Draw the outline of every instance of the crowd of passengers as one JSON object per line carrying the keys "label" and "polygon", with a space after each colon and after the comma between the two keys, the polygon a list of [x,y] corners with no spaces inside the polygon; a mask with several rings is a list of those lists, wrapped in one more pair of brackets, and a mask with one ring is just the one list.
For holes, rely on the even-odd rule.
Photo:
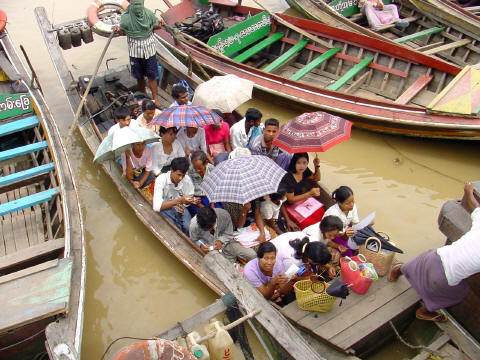
{"label": "crowd of passengers", "polygon": [[[248,108],[244,118],[234,124],[228,121],[233,117],[217,112],[224,120],[218,124],[201,127],[166,128],[149,124],[160,112],[152,101],[147,99],[142,102],[142,114],[135,120],[130,118],[130,111],[124,107],[117,108],[114,115],[117,124],[109,129],[109,134],[124,126],[145,127],[159,134],[160,140],[153,144],[135,143],[121,157],[121,164],[125,175],[135,188],[149,191],[153,199],[153,209],[161,214],[193,241],[205,253],[219,249],[225,257],[235,263],[244,263],[243,276],[266,297],[282,304],[292,300],[294,282],[314,274],[322,274],[326,279],[335,277],[336,269],[340,257],[354,254],[357,248],[355,243],[349,240],[354,232],[352,226],[359,221],[352,190],[346,186],[341,186],[333,192],[332,196],[336,203],[325,211],[317,211],[299,223],[289,216],[288,207],[311,197],[320,198],[320,160],[315,156],[311,170],[309,155],[305,153],[288,154],[271,143],[279,130],[279,121],[271,117],[262,123],[262,114],[258,109]],[[211,203],[200,187],[203,180],[220,162],[239,156],[250,156],[254,162],[254,155],[266,156],[287,171],[276,192],[244,204],[228,203]],[[177,84],[172,87],[173,106],[189,104],[187,87]],[[285,272],[291,264],[303,265],[307,268],[302,276],[286,277]]]}

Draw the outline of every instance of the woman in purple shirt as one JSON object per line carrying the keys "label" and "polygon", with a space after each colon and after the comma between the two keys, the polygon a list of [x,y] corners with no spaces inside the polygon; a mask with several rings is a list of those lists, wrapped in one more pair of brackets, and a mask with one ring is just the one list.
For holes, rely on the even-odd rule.
{"label": "woman in purple shirt", "polygon": [[260,244],[257,253],[257,257],[246,264],[242,275],[256,288],[261,292],[264,297],[268,300],[293,294],[293,283],[297,276],[293,276],[290,280],[285,274],[284,264],[280,261],[276,263],[276,255],[277,251],[275,246],[269,242],[264,242]]}

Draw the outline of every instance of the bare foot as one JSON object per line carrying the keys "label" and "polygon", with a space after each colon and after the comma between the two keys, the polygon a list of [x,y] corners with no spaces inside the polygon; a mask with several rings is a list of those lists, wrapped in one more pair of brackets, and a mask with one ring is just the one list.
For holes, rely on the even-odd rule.
{"label": "bare foot", "polygon": [[475,196],[474,195],[474,185],[470,182],[465,185],[464,190],[464,194],[461,200],[461,205],[470,213],[476,208],[480,206],[480,205]]}
{"label": "bare foot", "polygon": [[393,282],[397,281],[400,275],[402,275],[401,268],[401,266],[404,264],[402,263],[398,263],[393,266],[389,276],[388,279],[388,281]]}

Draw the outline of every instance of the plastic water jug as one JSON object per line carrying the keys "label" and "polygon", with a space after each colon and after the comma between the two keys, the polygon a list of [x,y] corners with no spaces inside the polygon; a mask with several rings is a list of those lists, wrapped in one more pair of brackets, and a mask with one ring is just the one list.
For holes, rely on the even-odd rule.
{"label": "plastic water jug", "polygon": [[228,332],[224,328],[223,324],[219,321],[212,320],[212,322],[205,327],[207,334],[214,332],[216,333],[214,337],[208,340],[208,348],[210,352],[210,356],[212,360],[233,360],[234,358],[233,350],[234,344],[232,339]]}
{"label": "plastic water jug", "polygon": [[186,342],[188,346],[189,351],[198,359],[203,360],[209,360],[210,356],[208,351],[207,346],[206,346],[202,344],[198,344],[197,342],[200,338],[201,337],[199,333],[194,331],[194,332],[189,333],[186,338]]}

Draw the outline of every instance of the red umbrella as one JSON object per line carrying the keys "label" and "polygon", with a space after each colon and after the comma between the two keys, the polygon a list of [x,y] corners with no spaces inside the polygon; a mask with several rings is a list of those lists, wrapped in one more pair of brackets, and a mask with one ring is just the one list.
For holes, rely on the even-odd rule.
{"label": "red umbrella", "polygon": [[320,112],[305,113],[289,121],[283,125],[273,141],[273,144],[290,153],[309,152],[323,152],[333,146],[346,140],[350,137],[352,122],[337,116],[327,113],[319,111]]}

